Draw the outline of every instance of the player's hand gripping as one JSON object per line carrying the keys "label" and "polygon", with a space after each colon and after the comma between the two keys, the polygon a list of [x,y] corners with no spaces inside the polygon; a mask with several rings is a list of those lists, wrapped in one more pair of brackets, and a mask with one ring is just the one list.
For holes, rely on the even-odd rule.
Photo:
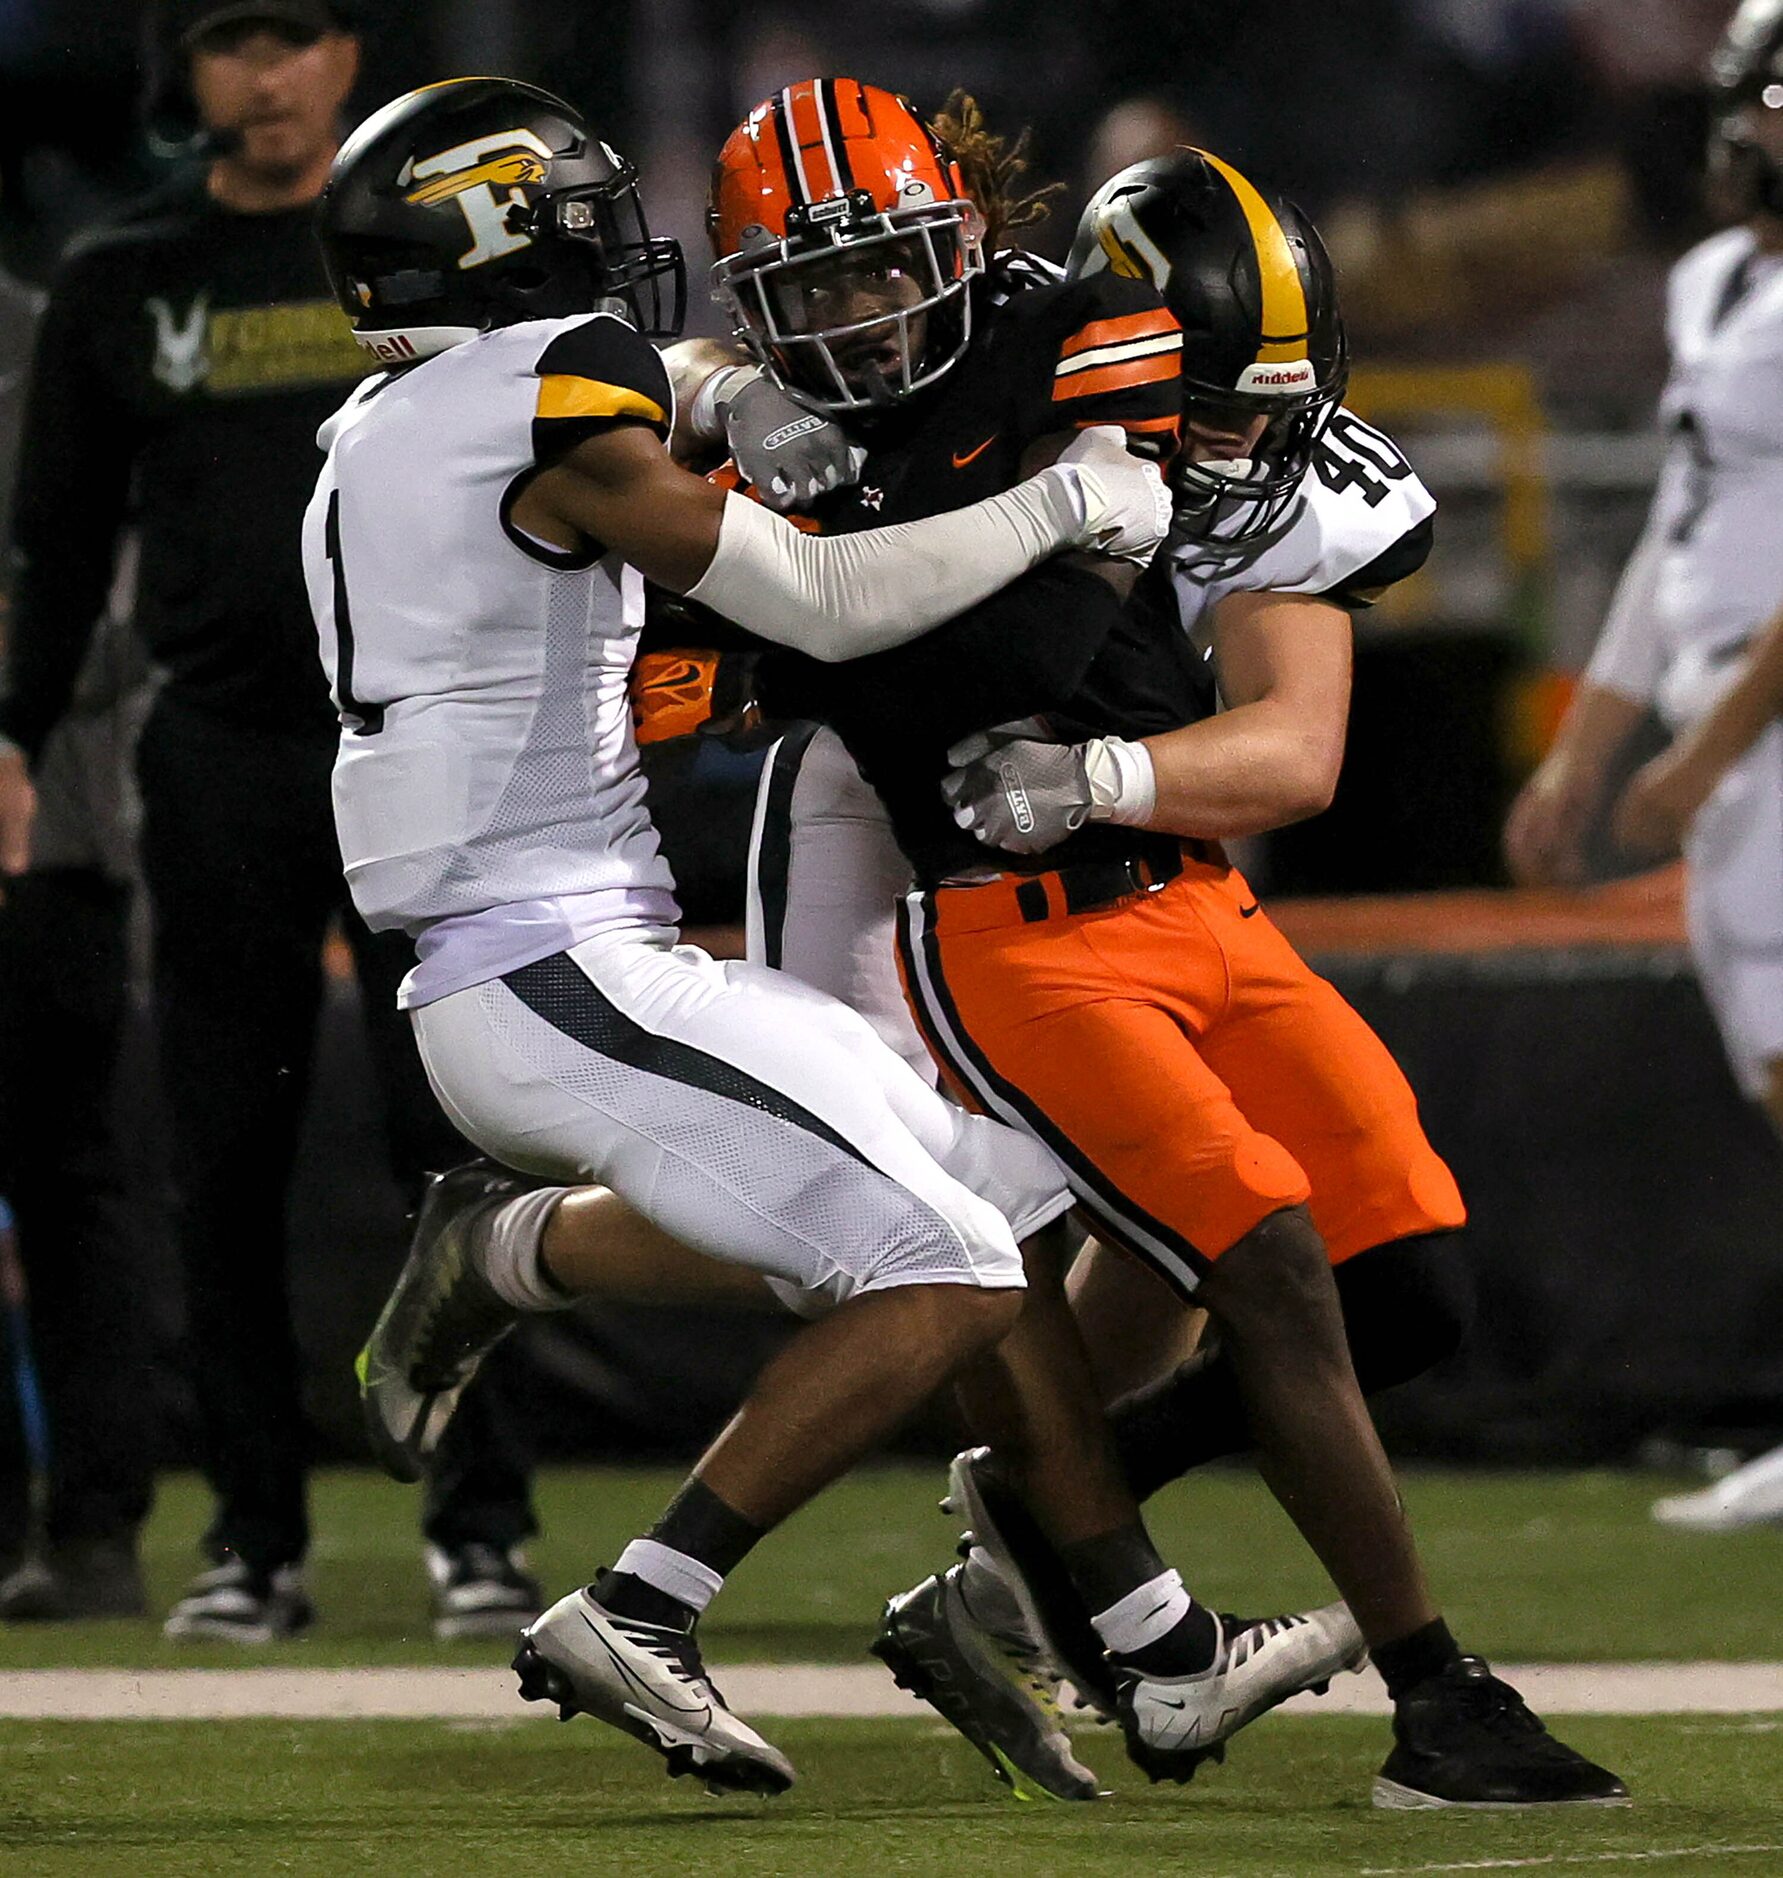
{"label": "player's hand gripping", "polygon": [[732,367],[714,399],[724,422],[727,445],[741,475],[755,486],[769,506],[782,512],[803,507],[823,494],[856,481],[867,454],[836,423],[802,406],[758,366]]}
{"label": "player's hand gripping", "polygon": [[1116,426],[1097,426],[1085,429],[1061,454],[1057,463],[1070,472],[1084,513],[1084,547],[1111,557],[1145,566],[1169,531],[1172,519],[1172,497],[1157,466],[1130,454],[1124,432]]}
{"label": "player's hand gripping", "polygon": [[949,761],[955,765],[941,785],[957,824],[987,846],[1025,855],[1043,853],[1091,820],[1131,819],[1121,811],[1131,792],[1120,739],[1097,739],[1076,746],[1044,741],[1030,734],[1039,727],[1031,720],[973,734],[948,750]]}

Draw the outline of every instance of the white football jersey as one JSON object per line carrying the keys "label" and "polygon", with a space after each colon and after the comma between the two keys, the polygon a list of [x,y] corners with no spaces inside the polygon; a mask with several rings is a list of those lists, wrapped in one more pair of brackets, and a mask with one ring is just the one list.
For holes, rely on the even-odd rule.
{"label": "white football jersey", "polygon": [[319,436],[328,456],[305,520],[303,558],[326,671],[343,728],[334,777],[335,817],[355,906],[374,929],[401,928],[418,939],[423,963],[409,1005],[534,961],[631,912],[674,918],[673,882],[645,803],[626,686],[644,609],[642,576],[612,555],[564,553],[520,533],[509,520],[510,505],[542,462],[612,420],[644,420],[667,438],[673,400],[659,355],[622,320],[600,315],[503,327],[356,390]]}
{"label": "white football jersey", "polygon": [[1317,444],[1312,464],[1290,508],[1274,529],[1257,541],[1211,553],[1199,543],[1173,539],[1168,548],[1183,626],[1205,648],[1212,608],[1230,593],[1268,591],[1333,597],[1345,605],[1367,605],[1381,589],[1413,571],[1424,559],[1435,502],[1392,439],[1340,408]]}
{"label": "white football jersey", "polygon": [[1668,287],[1668,337],[1673,367],[1661,401],[1661,419],[1668,433],[1666,538],[1654,595],[1658,622],[1673,654],[1687,643],[1746,637],[1783,605],[1783,256],[1759,255],[1749,228],[1723,230],[1685,255],[1674,268]]}

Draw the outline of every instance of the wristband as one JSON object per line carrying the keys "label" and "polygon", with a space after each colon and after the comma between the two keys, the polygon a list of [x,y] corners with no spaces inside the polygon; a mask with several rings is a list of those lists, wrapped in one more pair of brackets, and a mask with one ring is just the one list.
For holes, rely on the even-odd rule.
{"label": "wristband", "polygon": [[699,442],[720,443],[725,441],[723,406],[756,377],[760,376],[761,368],[755,365],[735,365],[718,368],[702,381],[689,406],[689,427]]}
{"label": "wristband", "polygon": [[1156,805],[1156,774],[1150,754],[1142,743],[1118,738],[1095,739],[1082,746],[1084,773],[1090,789],[1089,821],[1140,827],[1148,826]]}

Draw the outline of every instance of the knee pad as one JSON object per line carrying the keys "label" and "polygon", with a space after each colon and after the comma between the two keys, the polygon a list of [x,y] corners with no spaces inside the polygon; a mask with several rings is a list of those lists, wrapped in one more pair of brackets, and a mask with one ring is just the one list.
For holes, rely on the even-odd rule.
{"label": "knee pad", "polygon": [[1455,1234],[1410,1237],[1362,1252],[1335,1268],[1334,1274],[1357,1375],[1365,1394],[1414,1378],[1456,1352],[1472,1320],[1473,1277]]}

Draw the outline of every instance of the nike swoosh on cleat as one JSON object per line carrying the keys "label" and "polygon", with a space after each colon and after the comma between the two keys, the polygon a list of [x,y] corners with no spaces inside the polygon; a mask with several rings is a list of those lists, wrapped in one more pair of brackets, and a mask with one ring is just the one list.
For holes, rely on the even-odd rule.
{"label": "nike swoosh on cleat", "polygon": [[995,442],[1000,433],[994,433],[976,447],[964,453],[955,452],[952,456],[952,466],[957,469],[965,467],[977,458]]}

